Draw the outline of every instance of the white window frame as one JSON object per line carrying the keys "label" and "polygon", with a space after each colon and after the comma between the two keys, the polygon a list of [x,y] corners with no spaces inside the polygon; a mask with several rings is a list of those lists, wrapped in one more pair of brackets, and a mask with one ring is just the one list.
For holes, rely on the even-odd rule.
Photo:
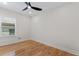
{"label": "white window frame", "polygon": [[[12,17],[7,17],[10,18],[15,20],[15,35],[1,35],[0,33],[0,37],[4,37],[11,36],[16,36],[16,18]],[[5,18],[7,18],[5,17],[0,16],[2,19]],[[1,22],[3,20],[0,20],[0,24]],[[3,31],[1,30],[0,30],[1,32]],[[0,25],[1,27],[1,23]],[[6,22],[5,21],[5,23],[6,23]]]}

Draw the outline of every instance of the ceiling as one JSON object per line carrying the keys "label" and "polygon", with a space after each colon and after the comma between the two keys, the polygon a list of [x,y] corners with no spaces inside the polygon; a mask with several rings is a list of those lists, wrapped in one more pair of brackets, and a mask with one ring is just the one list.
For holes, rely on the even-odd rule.
{"label": "ceiling", "polygon": [[29,12],[32,12],[31,15],[37,15],[47,11],[51,9],[53,9],[64,4],[66,4],[66,2],[31,2],[31,5],[44,9],[42,11],[38,11],[31,9],[25,10],[27,11],[22,11],[22,8],[23,10],[26,6],[27,5],[23,2],[8,2],[7,5],[4,5],[1,1],[0,3],[0,7],[10,10],[20,13],[26,15],[30,15]]}

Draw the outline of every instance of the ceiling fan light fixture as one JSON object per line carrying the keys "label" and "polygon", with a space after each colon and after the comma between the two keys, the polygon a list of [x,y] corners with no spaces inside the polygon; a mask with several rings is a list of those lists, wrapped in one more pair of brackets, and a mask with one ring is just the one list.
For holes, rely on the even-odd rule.
{"label": "ceiling fan light fixture", "polygon": [[28,6],[29,9],[32,7]]}

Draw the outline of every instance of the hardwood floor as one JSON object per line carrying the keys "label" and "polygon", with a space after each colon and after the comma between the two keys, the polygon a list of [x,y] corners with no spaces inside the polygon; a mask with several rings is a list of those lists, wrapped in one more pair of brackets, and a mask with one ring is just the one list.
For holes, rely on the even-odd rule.
{"label": "hardwood floor", "polygon": [[59,49],[52,47],[46,45],[32,40],[28,40],[26,41],[13,44],[0,47],[0,55],[4,55],[2,54],[7,53],[11,51],[15,51],[16,56],[76,56],[73,54],[69,53],[65,51],[63,51]]}

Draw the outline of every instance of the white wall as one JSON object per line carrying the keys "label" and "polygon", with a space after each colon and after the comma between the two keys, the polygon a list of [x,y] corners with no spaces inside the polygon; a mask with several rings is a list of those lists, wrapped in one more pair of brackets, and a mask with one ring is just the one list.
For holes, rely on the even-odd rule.
{"label": "white wall", "polygon": [[16,12],[11,11],[6,9],[0,8],[0,16],[5,17],[10,17],[11,19],[11,17],[16,19],[16,35],[21,37],[24,38],[28,39],[28,32],[29,28],[28,30],[29,24],[29,16],[26,16]]}
{"label": "white wall", "polygon": [[79,3],[71,3],[73,4],[63,6],[55,9],[48,13],[48,15],[36,16],[32,19],[32,25],[31,23],[32,29],[31,38],[35,40],[40,41],[49,45],[62,49],[68,51],[77,55],[79,55],[79,51],[78,53],[79,49]]}
{"label": "white wall", "polygon": [[[32,18],[32,19],[27,16],[22,15],[18,13],[11,11],[1,8],[0,9],[0,16],[8,17],[12,17],[16,18],[16,32],[17,36],[22,36],[24,38],[29,39],[27,38],[31,38],[33,39],[44,43],[52,46],[55,47],[71,52],[76,54],[79,55],[79,51],[78,53],[79,49],[78,43],[79,41],[79,3],[72,3],[72,4],[60,7],[50,11],[48,14],[40,15],[38,17],[38,15]],[[7,43],[9,43],[8,41],[10,40],[7,38]],[[0,43],[2,39],[1,37],[0,41]],[[14,41],[13,39],[12,41]]]}

